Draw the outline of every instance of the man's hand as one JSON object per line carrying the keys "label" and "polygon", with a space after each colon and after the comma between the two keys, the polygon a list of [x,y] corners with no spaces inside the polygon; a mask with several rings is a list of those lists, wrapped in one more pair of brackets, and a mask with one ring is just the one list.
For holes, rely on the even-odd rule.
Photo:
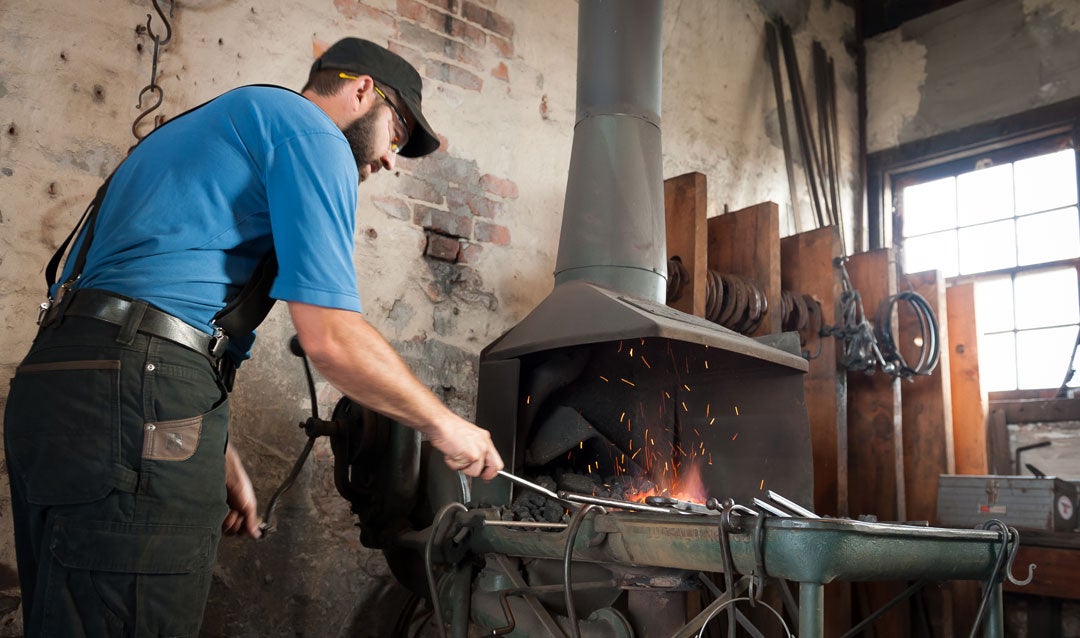
{"label": "man's hand", "polygon": [[503,463],[491,440],[490,433],[463,419],[449,419],[445,428],[429,434],[429,439],[433,446],[444,454],[446,464],[451,470],[464,472],[467,476],[480,477],[490,481],[503,467]]}
{"label": "man's hand", "polygon": [[222,530],[227,535],[233,535],[238,534],[258,539],[262,533],[260,529],[261,521],[257,513],[257,502],[253,487],[249,477],[236,450],[230,441],[226,448],[225,458],[227,503],[230,509],[222,524]]}

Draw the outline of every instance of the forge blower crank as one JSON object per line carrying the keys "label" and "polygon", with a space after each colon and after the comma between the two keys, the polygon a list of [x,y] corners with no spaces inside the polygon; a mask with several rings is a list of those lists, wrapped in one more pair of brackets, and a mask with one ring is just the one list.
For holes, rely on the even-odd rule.
{"label": "forge blower crank", "polygon": [[[334,485],[340,495],[352,504],[352,512],[360,519],[361,541],[367,547],[387,549],[404,530],[412,529],[433,517],[432,507],[422,507],[417,513],[421,458],[430,446],[422,446],[419,433],[376,412],[341,397],[328,421],[319,417],[319,404],[310,365],[298,339],[293,337],[288,348],[302,360],[311,399],[311,417],[298,425],[308,436],[308,440],[288,475],[270,499],[260,527],[264,538],[274,530],[274,511],[284,493],[294,484],[310,454],[316,438],[328,435],[334,456]],[[456,493],[449,498],[458,498]]]}

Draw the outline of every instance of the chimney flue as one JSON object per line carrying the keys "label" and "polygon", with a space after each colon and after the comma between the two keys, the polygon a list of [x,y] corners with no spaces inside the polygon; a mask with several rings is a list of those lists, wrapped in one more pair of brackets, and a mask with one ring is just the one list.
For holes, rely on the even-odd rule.
{"label": "chimney flue", "polygon": [[579,20],[576,121],[554,284],[583,280],[631,296],[664,304],[666,287],[666,249],[660,119],[661,103],[661,56],[662,0],[579,0]]}

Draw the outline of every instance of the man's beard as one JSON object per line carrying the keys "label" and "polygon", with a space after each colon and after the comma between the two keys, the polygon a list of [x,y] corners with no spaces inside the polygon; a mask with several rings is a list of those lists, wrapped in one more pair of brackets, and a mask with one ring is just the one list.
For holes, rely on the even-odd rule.
{"label": "man's beard", "polygon": [[349,144],[358,168],[368,165],[379,160],[379,156],[373,145],[373,134],[377,110],[371,109],[349,125],[342,131]]}

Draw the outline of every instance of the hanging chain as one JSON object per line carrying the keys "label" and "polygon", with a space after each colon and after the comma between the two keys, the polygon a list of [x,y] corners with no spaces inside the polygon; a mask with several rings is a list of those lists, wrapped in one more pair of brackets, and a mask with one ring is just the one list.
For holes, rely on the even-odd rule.
{"label": "hanging chain", "polygon": [[[169,6],[168,17],[162,10],[158,0],[152,0],[153,7],[165,29],[164,38],[156,33],[152,27],[152,15],[148,13],[145,30],[154,43],[150,81],[139,93],[136,108],[142,111],[134,120],[132,126],[132,134],[139,142],[165,120],[161,115],[155,117],[153,129],[145,134],[139,134],[138,127],[143,120],[162,105],[164,95],[161,86],[157,84],[157,76],[160,50],[172,40],[172,26],[169,20],[173,17],[175,6],[174,0],[168,0]],[[144,109],[143,100],[149,93],[154,101]]]}

